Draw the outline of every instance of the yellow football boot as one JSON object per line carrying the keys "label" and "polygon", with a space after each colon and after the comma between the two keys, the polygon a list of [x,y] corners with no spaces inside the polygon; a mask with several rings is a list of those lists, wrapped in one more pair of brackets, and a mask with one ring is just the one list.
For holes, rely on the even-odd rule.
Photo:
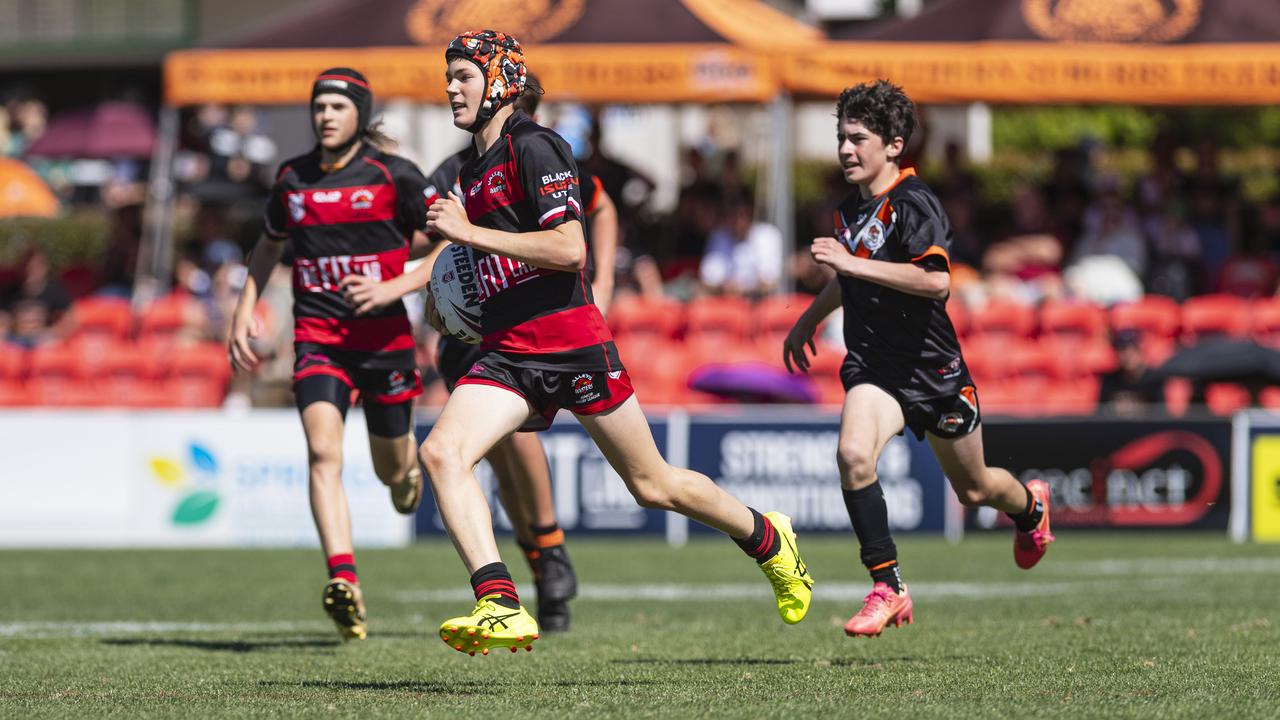
{"label": "yellow football boot", "polygon": [[776,555],[759,566],[769,580],[775,595],[778,611],[783,621],[789,624],[799,623],[805,616],[809,608],[814,580],[800,556],[796,544],[796,536],[789,517],[777,512],[768,512],[763,515],[770,520],[780,539],[780,550]]}
{"label": "yellow football boot", "polygon": [[507,608],[494,602],[498,594],[483,596],[469,615],[448,620],[441,625],[439,631],[441,639],[453,649],[473,656],[477,654],[488,655],[492,648],[508,648],[515,653],[522,646],[528,651],[532,651],[532,643],[540,638],[538,624],[523,606],[516,609]]}

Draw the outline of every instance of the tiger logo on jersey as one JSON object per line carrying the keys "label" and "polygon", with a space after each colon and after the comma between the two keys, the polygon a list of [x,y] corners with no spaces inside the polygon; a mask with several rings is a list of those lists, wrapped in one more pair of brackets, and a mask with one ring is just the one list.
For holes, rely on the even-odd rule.
{"label": "tiger logo on jersey", "polygon": [[287,194],[288,208],[290,216],[295,223],[301,222],[306,217],[306,197],[304,192],[295,192]]}

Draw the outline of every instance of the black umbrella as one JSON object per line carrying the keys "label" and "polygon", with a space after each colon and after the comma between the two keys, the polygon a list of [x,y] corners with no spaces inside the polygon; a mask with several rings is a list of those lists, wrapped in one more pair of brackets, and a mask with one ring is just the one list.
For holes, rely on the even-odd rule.
{"label": "black umbrella", "polygon": [[1181,377],[1204,383],[1215,382],[1233,382],[1256,385],[1280,384],[1280,350],[1262,346],[1249,340],[1219,338],[1205,341],[1181,348],[1155,371],[1163,377]]}

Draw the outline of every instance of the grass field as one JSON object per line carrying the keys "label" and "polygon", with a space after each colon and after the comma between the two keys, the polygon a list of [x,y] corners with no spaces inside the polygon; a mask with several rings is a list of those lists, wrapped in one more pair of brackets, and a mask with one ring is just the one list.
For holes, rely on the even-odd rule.
{"label": "grass field", "polygon": [[904,572],[916,599],[916,623],[874,639],[849,640],[840,629],[866,588],[851,540],[801,538],[801,547],[819,584],[815,604],[804,624],[788,628],[777,619],[760,573],[727,541],[701,541],[677,551],[655,542],[576,540],[570,547],[584,585],[571,634],[544,638],[533,651],[472,658],[449,650],[434,635],[438,622],[469,607],[465,574],[449,546],[437,542],[397,551],[364,551],[357,554],[370,614],[370,640],[343,646],[319,609],[324,567],[313,551],[0,551],[5,581],[0,606],[0,717],[209,716],[444,717],[896,717],[1099,717],[1274,718],[1280,715],[1280,547],[1232,546],[1219,536],[1064,534],[1038,569],[1028,573],[1013,567],[1008,536],[972,538],[955,547],[931,538],[900,541]]}

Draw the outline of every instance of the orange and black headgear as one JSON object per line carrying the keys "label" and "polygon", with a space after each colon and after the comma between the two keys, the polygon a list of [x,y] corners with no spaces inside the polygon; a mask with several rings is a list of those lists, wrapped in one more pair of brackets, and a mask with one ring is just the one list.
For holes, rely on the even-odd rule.
{"label": "orange and black headgear", "polygon": [[371,119],[373,100],[372,90],[367,80],[359,71],[350,68],[338,67],[322,71],[314,81],[311,93],[312,104],[320,94],[335,93],[345,96],[352,101],[358,112],[358,127],[347,145],[348,146],[361,136],[362,131],[368,127]]}
{"label": "orange and black headgear", "polygon": [[528,76],[523,51],[518,41],[508,34],[491,30],[465,32],[459,35],[448,45],[445,55],[447,61],[457,58],[468,60],[476,64],[485,80],[485,93],[475,121],[467,130],[475,133],[505,105],[509,104],[528,89]]}

